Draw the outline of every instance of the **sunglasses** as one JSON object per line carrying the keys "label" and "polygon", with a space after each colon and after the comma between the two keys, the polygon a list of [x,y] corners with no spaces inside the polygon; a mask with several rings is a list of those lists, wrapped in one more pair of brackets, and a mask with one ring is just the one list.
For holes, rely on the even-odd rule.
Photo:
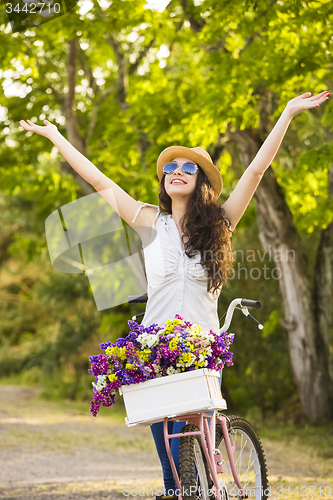
{"label": "sunglasses", "polygon": [[[181,167],[183,172],[189,175],[194,175],[197,171],[199,166],[193,163],[183,163]],[[173,174],[176,170],[178,166],[179,165],[175,162],[170,162],[166,164],[165,164],[163,168],[163,172],[166,176],[167,175]]]}

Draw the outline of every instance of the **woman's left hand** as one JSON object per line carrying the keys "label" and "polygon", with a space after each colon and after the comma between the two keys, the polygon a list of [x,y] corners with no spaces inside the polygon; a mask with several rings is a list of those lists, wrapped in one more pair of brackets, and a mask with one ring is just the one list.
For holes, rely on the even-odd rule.
{"label": "woman's left hand", "polygon": [[311,92],[305,93],[289,101],[285,109],[286,109],[291,118],[295,116],[301,112],[305,110],[320,106],[324,102],[329,99],[329,93],[326,91],[324,91],[319,94],[315,96],[311,97]]}

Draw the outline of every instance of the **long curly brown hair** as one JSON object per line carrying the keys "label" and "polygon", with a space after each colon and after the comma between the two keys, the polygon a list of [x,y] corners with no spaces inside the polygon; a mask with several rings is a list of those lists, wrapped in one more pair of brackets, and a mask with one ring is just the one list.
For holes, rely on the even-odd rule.
{"label": "long curly brown hair", "polygon": [[[186,214],[180,219],[179,223],[183,233],[182,238],[186,255],[190,258],[194,257],[197,251],[200,251],[201,256],[200,263],[207,271],[208,276],[207,291],[213,293],[218,292],[222,287],[222,285],[228,283],[228,276],[232,269],[232,264],[234,260],[234,252],[231,243],[231,232],[229,222],[225,215],[225,211],[221,205],[215,198],[215,193],[204,171],[199,167],[197,179],[195,188],[188,202]],[[165,190],[165,176],[163,175],[160,182],[159,203],[161,211],[168,214],[172,214],[172,200]],[[189,239],[185,242],[186,236]]]}

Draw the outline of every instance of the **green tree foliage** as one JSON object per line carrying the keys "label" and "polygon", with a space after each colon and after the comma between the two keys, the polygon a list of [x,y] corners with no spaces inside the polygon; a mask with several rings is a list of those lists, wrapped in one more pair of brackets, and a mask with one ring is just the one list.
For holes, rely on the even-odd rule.
{"label": "green tree foliage", "polygon": [[[126,305],[97,313],[86,276],[60,274],[52,269],[46,245],[44,224],[48,215],[61,206],[88,193],[87,186],[72,175],[71,168],[47,139],[22,130],[18,124],[21,119],[30,119],[40,124],[45,117],[101,170],[136,199],[157,204],[156,159],[163,148],[175,144],[205,147],[217,163],[225,181],[221,201],[226,200],[243,171],[238,147],[231,135],[234,130],[250,130],[264,140],[289,99],[309,90],[314,94],[331,87],[332,7],[329,1],[308,2],[295,0],[277,1],[172,0],[163,12],[151,10],[143,0],[116,0],[100,3],[94,0],[89,11],[81,15],[78,8],[56,20],[20,33],[10,34],[4,10],[0,11],[1,105],[5,115],[0,125],[1,231],[0,259],[1,299],[0,343],[1,347],[1,376],[28,371],[38,366],[40,381],[48,379],[67,395],[86,394],[87,379],[82,380],[82,374],[88,367],[87,356],[98,351],[98,343],[128,333],[127,320],[140,308]],[[250,269],[266,264],[271,272],[275,263],[267,257],[252,262],[244,257],[235,263],[236,276],[221,294],[219,306],[220,317],[232,298],[242,296],[262,300],[264,307],[256,316],[267,327],[261,332],[243,317],[237,317],[230,330],[235,332],[235,367],[225,370],[224,383],[231,404],[246,411],[255,405],[265,414],[278,411],[297,392],[291,373],[287,342],[281,321],[283,313],[277,279],[265,279],[262,270],[259,280],[250,276]],[[303,113],[293,120],[273,165],[309,260],[311,275],[320,233],[332,220],[332,204],[328,186],[331,152],[332,105],[328,103],[322,108]],[[236,250],[264,252],[257,237],[255,205],[253,200],[235,231],[233,242]],[[246,279],[244,270],[237,276],[237,263],[249,271]],[[258,128],[263,122],[269,124],[266,131]],[[70,382],[57,383],[59,377]]]}

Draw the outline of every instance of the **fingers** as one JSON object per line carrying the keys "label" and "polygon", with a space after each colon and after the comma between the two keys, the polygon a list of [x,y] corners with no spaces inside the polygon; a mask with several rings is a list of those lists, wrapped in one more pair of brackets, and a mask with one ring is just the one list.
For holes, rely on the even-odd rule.
{"label": "fingers", "polygon": [[[319,94],[312,97],[309,99],[312,101],[318,100],[329,95],[328,91],[324,91],[320,93]],[[298,97],[300,97],[304,99],[309,98],[311,96],[311,92],[307,92]]]}
{"label": "fingers", "polygon": [[328,91],[324,91],[322,92],[317,95],[312,97],[311,100],[312,101],[324,99],[328,96],[329,96],[329,95]]}
{"label": "fingers", "polygon": [[23,128],[28,129],[26,128],[30,128],[29,124],[28,124],[23,120],[22,119],[19,123],[19,125]]}
{"label": "fingers", "polygon": [[23,124],[29,127],[32,125],[34,125],[33,122],[29,121],[31,120],[28,120],[24,121],[26,120],[22,120],[18,123],[21,125]]}
{"label": "fingers", "polygon": [[300,97],[304,99],[307,98],[309,98],[309,100],[313,101],[317,99],[323,95],[323,93],[321,93],[317,95],[310,97],[311,96],[311,92],[307,92],[307,93],[302,94]]}
{"label": "fingers", "polygon": [[320,105],[328,100],[329,100],[329,96],[330,94],[326,91],[324,91],[316,96],[310,101],[314,103],[312,107],[319,107]]}
{"label": "fingers", "polygon": [[329,98],[330,93],[326,92],[326,91],[318,95],[317,104],[318,102],[317,106],[318,106],[324,102],[326,102]]}

